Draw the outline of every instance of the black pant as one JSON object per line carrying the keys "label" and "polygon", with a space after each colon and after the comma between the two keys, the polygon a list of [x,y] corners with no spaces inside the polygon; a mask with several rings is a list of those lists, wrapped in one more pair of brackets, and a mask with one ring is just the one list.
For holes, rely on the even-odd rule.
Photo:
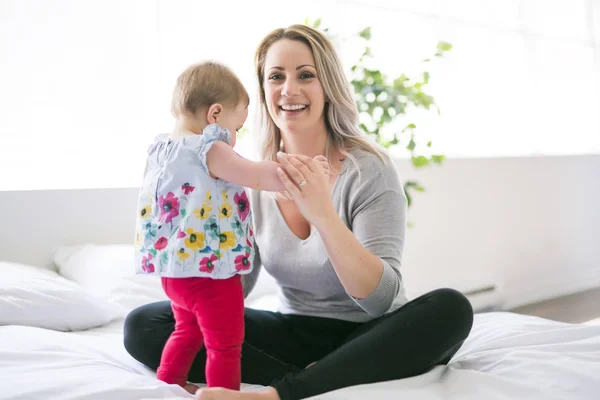
{"label": "black pant", "polygon": [[[282,400],[301,399],[348,386],[392,380],[414,376],[428,371],[437,365],[446,364],[457,351],[470,332],[473,320],[473,310],[465,296],[453,289],[439,289],[424,295],[406,304],[398,310],[366,323],[357,323],[325,318],[291,315],[251,309],[245,309],[245,339],[242,349],[242,382],[274,386]],[[160,302],[139,307],[130,313],[125,322],[125,348],[136,359],[152,369],[157,369],[164,345],[174,328],[174,318],[169,302]],[[204,382],[205,351],[200,351],[194,362],[188,378],[193,382]],[[315,366],[304,368],[315,360]]]}

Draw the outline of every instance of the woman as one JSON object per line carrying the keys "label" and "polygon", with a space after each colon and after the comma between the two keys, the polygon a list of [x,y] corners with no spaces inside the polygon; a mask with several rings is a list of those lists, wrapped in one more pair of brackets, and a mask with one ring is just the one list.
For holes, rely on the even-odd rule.
{"label": "woman", "polygon": [[[256,63],[266,138],[263,147],[263,159],[277,159],[282,165],[280,176],[292,201],[257,191],[252,194],[251,205],[255,220],[257,256],[255,273],[245,276],[244,286],[246,294],[252,289],[261,264],[276,280],[279,287],[279,312],[245,309],[245,339],[242,351],[242,382],[271,386],[260,392],[236,392],[218,388],[202,389],[197,393],[199,399],[282,400],[301,399],[348,386],[398,379],[423,373],[450,360],[470,332],[473,316],[471,305],[463,295],[451,289],[439,289],[407,303],[399,267],[404,243],[406,201],[397,172],[388,157],[370,143],[358,127],[357,110],[340,62],[329,40],[319,32],[301,24],[269,33],[257,50]],[[173,330],[174,318],[168,301],[139,307],[128,316],[125,326],[125,346],[132,356],[152,369],[157,367],[164,344]],[[202,351],[195,360],[189,378],[193,382],[204,382],[205,355]],[[328,179],[311,158],[319,154],[327,156],[332,166]]]}

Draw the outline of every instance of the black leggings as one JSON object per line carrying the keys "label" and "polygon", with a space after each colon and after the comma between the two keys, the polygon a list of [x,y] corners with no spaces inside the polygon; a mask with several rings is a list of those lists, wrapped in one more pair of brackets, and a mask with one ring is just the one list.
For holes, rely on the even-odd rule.
{"label": "black leggings", "polygon": [[[358,323],[326,318],[291,315],[252,309],[245,309],[245,339],[242,349],[242,382],[274,386],[282,400],[302,399],[349,386],[406,378],[427,372],[437,365],[446,364],[457,351],[470,332],[473,320],[473,310],[465,296],[453,289],[439,289],[419,297],[393,312],[365,323]],[[139,307],[130,313],[125,322],[125,348],[136,359],[152,369],[157,369],[164,345],[174,328],[174,318],[169,302],[160,302]],[[205,382],[204,371],[206,355],[202,350],[197,356],[188,375],[191,382]],[[305,370],[306,365],[316,361],[315,365]]]}

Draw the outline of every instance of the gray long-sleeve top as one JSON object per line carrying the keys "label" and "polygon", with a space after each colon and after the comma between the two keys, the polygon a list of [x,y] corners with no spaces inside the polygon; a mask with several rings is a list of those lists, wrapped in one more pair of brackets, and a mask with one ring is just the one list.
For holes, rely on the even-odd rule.
{"label": "gray long-sleeve top", "polygon": [[379,258],[383,265],[383,274],[375,291],[367,298],[355,299],[345,291],[329,259],[318,231],[314,230],[307,239],[302,240],[293,233],[286,223],[273,196],[265,192],[252,192],[250,201],[254,218],[256,247],[256,254],[253,273],[243,276],[246,295],[250,292],[257,278],[261,264],[276,280],[278,288],[279,311],[283,313],[325,317],[357,322],[364,322],[392,311],[407,302],[400,270],[406,227],[406,198],[397,172],[390,160],[381,161],[377,156],[363,150],[356,149],[351,151],[358,165],[347,159],[332,191],[333,204],[342,220],[364,247]]}

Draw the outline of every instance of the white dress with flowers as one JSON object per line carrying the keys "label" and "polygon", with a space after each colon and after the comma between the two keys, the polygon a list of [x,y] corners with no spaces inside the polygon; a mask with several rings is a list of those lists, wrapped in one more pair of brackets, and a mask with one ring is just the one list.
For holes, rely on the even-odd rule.
{"label": "white dress with flowers", "polygon": [[164,277],[210,277],[216,279],[227,279],[236,274],[248,274],[252,269],[252,261],[254,257],[254,246],[250,206],[244,188],[220,179],[211,179],[206,162],[206,154],[217,139],[230,144],[230,132],[213,123],[206,127],[202,135],[190,135],[174,140],[165,135],[159,136],[154,144],[149,148],[143,183],[139,196],[135,244],[137,270],[141,273],[158,274]]}

